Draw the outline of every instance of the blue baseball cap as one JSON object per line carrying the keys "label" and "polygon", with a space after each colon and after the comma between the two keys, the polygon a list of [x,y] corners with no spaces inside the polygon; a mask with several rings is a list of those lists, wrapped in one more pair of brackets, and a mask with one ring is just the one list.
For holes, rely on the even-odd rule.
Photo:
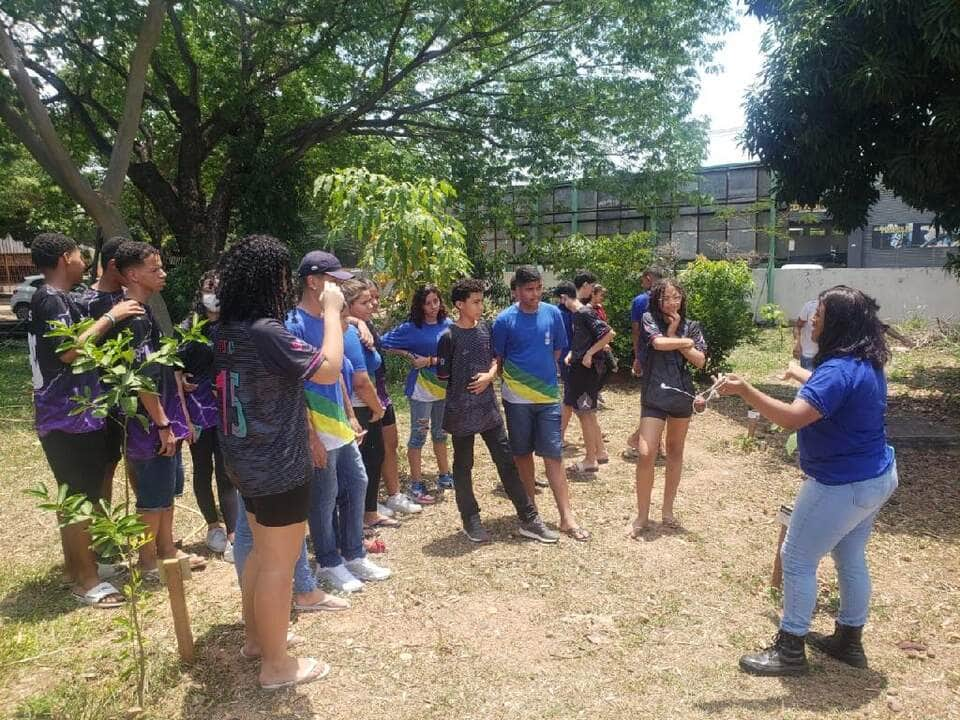
{"label": "blue baseball cap", "polygon": [[341,280],[348,280],[354,277],[353,273],[343,270],[341,262],[335,255],[323,251],[315,250],[306,254],[301,261],[298,270],[298,275],[302,278],[312,275],[321,274],[326,274]]}

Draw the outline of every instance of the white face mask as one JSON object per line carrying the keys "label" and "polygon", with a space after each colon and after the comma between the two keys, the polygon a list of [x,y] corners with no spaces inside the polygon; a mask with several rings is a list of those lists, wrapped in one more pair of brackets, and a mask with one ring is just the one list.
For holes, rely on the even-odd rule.
{"label": "white face mask", "polygon": [[214,293],[203,293],[201,298],[203,306],[210,312],[218,312],[220,305],[219,300]]}

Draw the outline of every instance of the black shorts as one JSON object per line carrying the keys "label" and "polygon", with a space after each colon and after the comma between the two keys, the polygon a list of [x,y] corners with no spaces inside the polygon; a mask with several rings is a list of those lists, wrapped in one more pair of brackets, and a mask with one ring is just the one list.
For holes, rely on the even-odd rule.
{"label": "black shorts", "polygon": [[259,525],[270,527],[282,527],[304,522],[308,517],[310,502],[310,481],[281,493],[250,498],[242,496],[244,506],[247,512],[253,515]]}
{"label": "black shorts", "polygon": [[599,393],[602,385],[602,378],[595,368],[584,367],[579,361],[571,361],[567,380],[564,385],[563,404],[572,408],[577,412],[589,412],[597,410]]}
{"label": "black shorts", "polygon": [[107,466],[111,463],[108,457],[106,434],[104,430],[73,434],[53,430],[39,439],[50,467],[58,484],[67,486],[72,494],[80,493],[84,495],[92,502],[96,503],[101,499],[103,484]]}
{"label": "black shorts", "polygon": [[105,436],[107,459],[110,464],[115,464],[119,462],[122,456],[123,438],[123,431],[122,420],[119,420],[111,414],[105,418],[105,426],[104,430]]}
{"label": "black shorts", "polygon": [[690,410],[684,413],[671,413],[656,407],[641,403],[641,418],[646,417],[650,417],[662,420],[667,420],[668,418],[683,419],[691,418],[693,413],[692,406]]}
{"label": "black shorts", "polygon": [[382,427],[386,427],[396,425],[397,422],[394,405],[392,403],[386,407],[384,415],[381,420],[380,423]]}

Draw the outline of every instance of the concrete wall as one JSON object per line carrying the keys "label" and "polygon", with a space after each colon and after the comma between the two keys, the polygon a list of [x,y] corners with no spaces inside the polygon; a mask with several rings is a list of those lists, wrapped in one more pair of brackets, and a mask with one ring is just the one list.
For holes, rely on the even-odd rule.
{"label": "concrete wall", "polygon": [[[788,318],[796,318],[805,301],[816,298],[820,291],[841,284],[859,289],[874,298],[880,304],[880,315],[884,320],[897,322],[916,315],[927,318],[960,319],[960,282],[939,268],[840,268],[819,270],[775,270],[774,285],[774,300],[784,311]],[[753,277],[756,287],[753,303],[755,314],[759,307],[767,302],[766,269],[753,269]]]}

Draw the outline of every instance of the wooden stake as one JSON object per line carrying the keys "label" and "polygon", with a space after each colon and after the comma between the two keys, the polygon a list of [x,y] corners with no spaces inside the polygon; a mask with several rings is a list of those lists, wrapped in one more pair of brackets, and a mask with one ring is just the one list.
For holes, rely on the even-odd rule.
{"label": "wooden stake", "polygon": [[780,529],[772,574],[770,584],[770,588],[782,589],[782,573],[781,550],[789,524],[792,508],[785,506],[781,506],[777,516],[780,525]]}
{"label": "wooden stake", "polygon": [[162,565],[169,597],[180,658],[185,663],[192,662],[194,653],[194,645],[185,596],[181,563],[177,558],[162,560]]}

